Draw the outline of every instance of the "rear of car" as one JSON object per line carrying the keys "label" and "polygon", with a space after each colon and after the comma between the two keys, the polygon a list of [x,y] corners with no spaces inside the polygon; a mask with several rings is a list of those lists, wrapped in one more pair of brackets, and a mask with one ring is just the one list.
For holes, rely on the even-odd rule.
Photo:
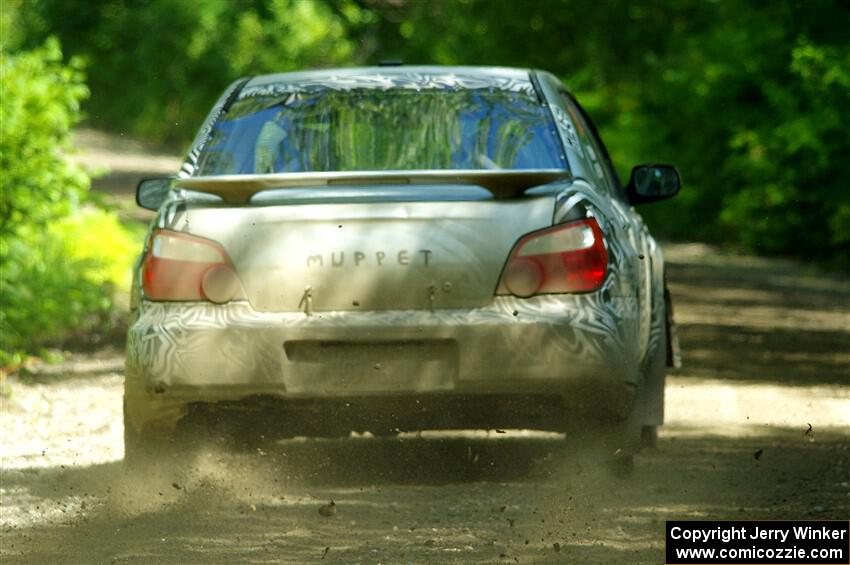
{"label": "rear of car", "polygon": [[632,410],[649,344],[641,317],[640,252],[624,228],[623,208],[571,168],[565,130],[528,70],[442,68],[329,70],[258,77],[233,85],[215,107],[152,224],[138,268],[129,338],[125,403],[128,452],[147,438],[170,435],[190,421],[205,426],[231,425],[258,435],[345,434],[353,430],[379,434],[422,429],[515,427],[566,430],[583,416],[621,420]]}

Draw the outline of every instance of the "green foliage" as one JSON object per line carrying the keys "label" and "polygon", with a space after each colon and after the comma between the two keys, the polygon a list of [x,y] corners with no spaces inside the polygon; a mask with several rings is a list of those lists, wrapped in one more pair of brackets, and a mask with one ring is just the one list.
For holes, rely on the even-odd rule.
{"label": "green foliage", "polygon": [[686,187],[676,200],[640,208],[656,235],[732,243],[760,252],[796,255],[850,265],[850,192],[837,167],[850,160],[850,138],[846,127],[850,109],[850,5],[825,0],[764,2],[737,0],[711,3],[700,0],[630,2],[615,0],[602,4],[570,0],[524,3],[521,10],[509,0],[413,3],[400,12],[385,7],[384,13],[401,22],[381,27],[379,42],[402,55],[445,63],[478,63],[541,67],[558,73],[586,106],[602,132],[620,174],[626,179],[632,164],[664,160],[680,166]]}
{"label": "green foliage", "polygon": [[6,48],[18,46],[23,40],[23,36],[27,30],[25,25],[21,25],[20,17],[23,13],[21,9],[25,0],[4,0],[0,5],[0,41]]}
{"label": "green foliage", "polygon": [[[17,236],[23,227],[34,224],[44,227],[48,222],[68,214],[77,204],[88,187],[88,178],[82,170],[64,159],[61,154],[68,148],[70,127],[78,120],[80,101],[88,95],[78,61],[62,66],[62,53],[56,40],[49,40],[44,46],[31,52],[15,54],[2,52],[2,103],[0,107],[0,216],[1,221],[0,236],[5,242]],[[5,263],[5,253],[0,252],[0,267]]]}
{"label": "green foliage", "polygon": [[42,47],[29,52],[10,53],[2,49],[2,103],[0,113],[0,212],[3,222],[0,231],[0,365],[11,363],[45,343],[57,343],[75,333],[81,333],[108,322],[113,305],[113,288],[128,288],[129,266],[135,246],[114,215],[92,207],[83,206],[90,182],[86,173],[63,156],[69,149],[69,131],[80,118],[80,102],[88,93],[78,62],[63,66],[58,41],[50,40]]}
{"label": "green foliage", "polygon": [[[151,0],[142,6],[131,0],[92,2],[85,0],[42,0],[23,5],[20,19],[29,22],[31,40],[37,41],[46,34],[58,34],[66,50],[88,61],[89,85],[94,95],[88,107],[89,118],[93,124],[159,141],[186,143],[227,84],[244,75],[348,63],[353,56],[354,44],[345,36],[347,17],[332,10],[326,3],[283,0],[228,2],[217,0]],[[357,18],[357,9],[349,16]]]}
{"label": "green foliage", "polygon": [[721,3],[705,22],[697,22],[687,35],[675,37],[674,51],[652,67],[660,80],[640,84],[644,115],[653,117],[654,131],[644,148],[680,164],[688,185],[682,199],[647,211],[648,219],[672,235],[738,243],[755,251],[847,260],[847,240],[840,214],[850,203],[850,196],[835,169],[850,153],[850,140],[841,118],[850,114],[850,98],[846,82],[850,59],[850,28],[835,26],[833,20],[840,20],[840,10],[829,10],[827,3],[817,3],[823,10],[803,8],[782,2],[739,11],[735,3]]}
{"label": "green foliage", "polygon": [[850,193],[837,168],[850,160],[850,139],[845,126],[850,110],[850,4],[829,0],[726,0],[717,3],[700,0],[612,0],[602,3],[579,0],[446,0],[377,2],[370,0],[245,0],[240,2],[167,0],[90,2],[86,0],[7,1],[15,13],[2,21],[17,21],[16,40],[32,46],[57,33],[70,53],[88,59],[93,96],[87,108],[94,123],[153,139],[187,143],[220,90],[237,77],[256,73],[367,63],[396,57],[410,63],[489,64],[544,68],[556,72],[581,99],[596,122],[623,177],[636,162],[669,161],[680,166],[686,189],[674,200],[640,209],[655,232],[663,236],[733,243],[761,252],[801,255],[850,262]]}
{"label": "green foliage", "polygon": [[8,243],[8,261],[3,273],[0,323],[3,339],[0,355],[0,364],[8,363],[15,351],[31,351],[40,344],[59,343],[70,337],[79,337],[91,331],[105,331],[112,325],[115,290],[128,291],[131,265],[138,245],[121,226],[113,214],[94,208],[87,207],[51,224],[44,232],[31,225],[21,229],[18,237]]}

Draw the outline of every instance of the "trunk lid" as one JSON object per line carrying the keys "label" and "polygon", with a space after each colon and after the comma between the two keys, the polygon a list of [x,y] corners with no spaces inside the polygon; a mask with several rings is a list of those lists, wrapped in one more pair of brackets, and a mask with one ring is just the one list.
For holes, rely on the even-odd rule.
{"label": "trunk lid", "polygon": [[[190,207],[174,221],[174,228],[220,242],[231,258],[252,308],[264,312],[381,310],[392,309],[424,310],[483,307],[491,302],[509,252],[520,236],[552,224],[554,200],[551,195],[504,199],[474,197],[419,201],[394,201],[386,196],[386,186],[377,191],[361,190],[358,197],[342,203],[335,189],[330,201],[307,198],[288,203],[233,207]],[[436,191],[428,198],[443,198]]]}

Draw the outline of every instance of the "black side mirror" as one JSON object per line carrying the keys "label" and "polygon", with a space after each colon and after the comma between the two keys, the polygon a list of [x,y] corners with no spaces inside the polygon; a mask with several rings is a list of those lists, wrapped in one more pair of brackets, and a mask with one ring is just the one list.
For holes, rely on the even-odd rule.
{"label": "black side mirror", "polygon": [[634,205],[662,200],[675,196],[681,188],[681,178],[676,168],[672,165],[656,164],[636,165],[632,170],[630,179],[626,189],[626,194],[630,203]]}
{"label": "black side mirror", "polygon": [[150,178],[141,180],[137,186],[136,193],[136,201],[137,205],[143,208],[156,211],[166,199],[171,189],[172,182],[173,178]]}

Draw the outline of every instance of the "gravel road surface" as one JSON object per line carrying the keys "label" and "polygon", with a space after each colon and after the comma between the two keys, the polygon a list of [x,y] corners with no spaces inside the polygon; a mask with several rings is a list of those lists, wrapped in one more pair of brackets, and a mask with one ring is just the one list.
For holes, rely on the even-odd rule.
{"label": "gravel road surface", "polygon": [[[850,289],[845,280],[817,275],[794,263],[725,255],[702,245],[670,245],[666,254],[686,364],[667,380],[668,419],[656,450],[641,453],[632,479],[612,479],[565,449],[559,435],[528,432],[407,435],[397,439],[292,440],[255,453],[205,451],[186,465],[138,476],[124,470],[121,413],[122,378],[120,352],[106,352],[24,379],[10,378],[0,414],[2,473],[0,488],[0,557],[4,563],[542,563],[661,564],[665,519],[848,519],[850,510]],[[333,499],[334,515],[322,516],[318,510]]]}
{"label": "gravel road surface", "polygon": [[[685,363],[667,379],[667,420],[656,449],[641,453],[631,479],[613,479],[568,450],[561,436],[523,431],[411,434],[392,439],[357,437],[341,440],[290,440],[250,454],[205,450],[174,468],[160,468],[144,475],[128,472],[123,465],[121,352],[106,350],[42,370],[34,376],[7,379],[0,406],[0,561],[5,564],[290,563],[505,563],[662,564],[665,519],[849,519],[850,515],[850,286],[847,279],[826,275],[799,263],[725,254],[704,245],[667,245],[668,269]],[[120,196],[130,191],[108,184],[136,175],[137,163],[113,159],[115,151],[95,132],[82,132],[90,149],[84,158],[117,168],[102,186]],[[175,160],[156,155],[156,167],[173,169]],[[336,506],[329,517],[318,511],[332,499]]]}

